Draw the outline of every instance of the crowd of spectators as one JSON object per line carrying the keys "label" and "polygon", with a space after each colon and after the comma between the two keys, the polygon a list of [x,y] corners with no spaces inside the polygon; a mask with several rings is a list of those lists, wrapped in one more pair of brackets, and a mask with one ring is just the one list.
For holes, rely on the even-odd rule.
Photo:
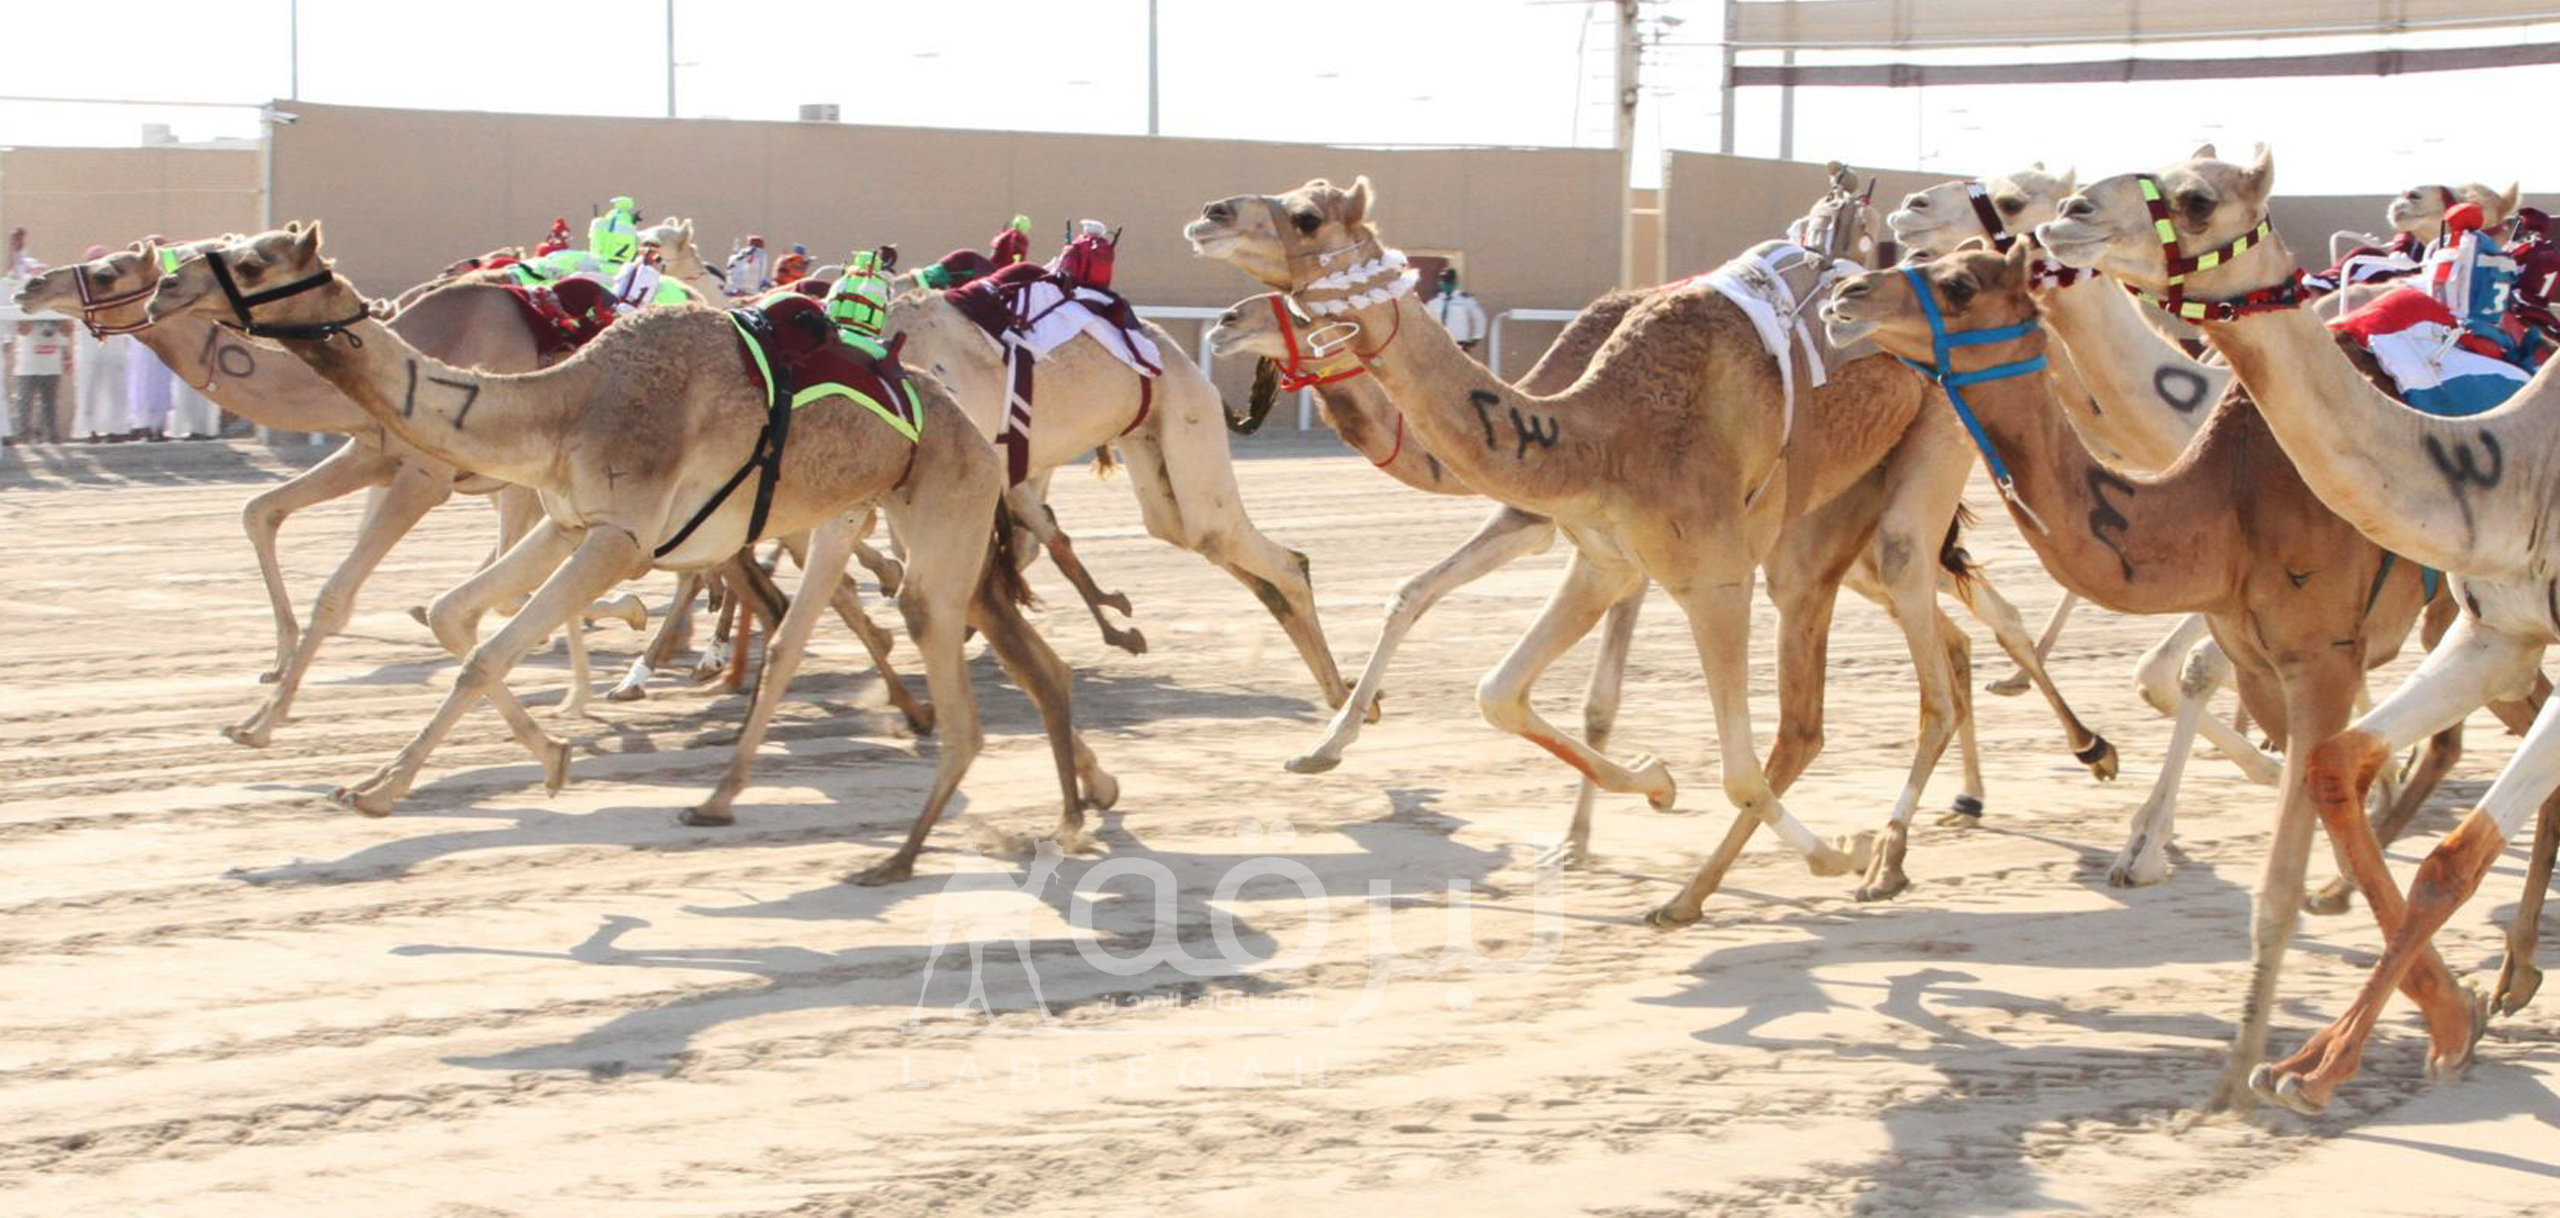
{"label": "crowd of spectators", "polygon": [[[215,439],[223,435],[226,418],[216,405],[185,382],[132,334],[97,338],[69,320],[50,314],[38,314],[9,321],[0,353],[0,445]],[[1,303],[27,278],[43,273],[46,267],[29,253],[25,229],[12,230],[0,271]],[[91,246],[80,255],[84,261],[106,256],[105,246]]]}

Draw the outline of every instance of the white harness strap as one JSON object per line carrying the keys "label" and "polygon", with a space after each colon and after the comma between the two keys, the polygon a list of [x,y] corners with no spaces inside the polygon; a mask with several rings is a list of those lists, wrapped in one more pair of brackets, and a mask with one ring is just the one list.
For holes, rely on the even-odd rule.
{"label": "white harness strap", "polygon": [[[1864,269],[1846,260],[1828,261],[1814,251],[1795,244],[1771,243],[1747,252],[1702,277],[1703,281],[1733,302],[1753,324],[1765,348],[1778,365],[1782,386],[1781,464],[1791,437],[1796,402],[1794,356],[1801,349],[1813,389],[1827,383],[1826,350],[1805,316],[1807,305],[1822,296],[1836,280]],[[1774,462],[1768,475],[1746,496],[1745,507],[1755,503],[1780,466]],[[1811,283],[1802,283],[1810,269]]]}

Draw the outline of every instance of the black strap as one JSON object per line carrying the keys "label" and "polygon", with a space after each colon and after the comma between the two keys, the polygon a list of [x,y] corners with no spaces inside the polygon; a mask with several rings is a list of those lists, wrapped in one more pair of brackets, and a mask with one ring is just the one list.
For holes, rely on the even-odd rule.
{"label": "black strap", "polygon": [[328,285],[337,278],[332,270],[324,268],[300,280],[251,294],[242,294],[220,250],[207,250],[203,256],[233,311],[240,330],[254,337],[324,341],[344,334],[352,346],[362,346],[360,338],[347,331],[347,327],[372,316],[369,304],[360,300],[355,313],[341,320],[312,323],[261,323],[252,319],[250,310],[257,305],[283,299]]}
{"label": "black strap", "polygon": [[[763,536],[790,427],[794,386],[789,383],[787,370],[769,360],[768,415],[750,457],[669,540],[654,548],[653,558],[662,558],[682,545],[715,512],[751,473],[760,473],[745,543],[751,545]],[[760,309],[734,309],[731,314],[770,351],[771,321]]]}

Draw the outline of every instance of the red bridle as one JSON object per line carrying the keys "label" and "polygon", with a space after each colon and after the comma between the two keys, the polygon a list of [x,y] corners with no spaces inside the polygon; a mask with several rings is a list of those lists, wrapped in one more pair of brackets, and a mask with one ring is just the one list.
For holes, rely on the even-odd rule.
{"label": "red bridle", "polygon": [[152,323],[147,313],[139,320],[130,323],[104,324],[96,320],[96,314],[150,299],[158,285],[153,284],[108,296],[93,296],[87,272],[88,263],[70,268],[76,293],[79,298],[80,322],[95,338],[102,339],[116,335],[135,333],[150,328]]}
{"label": "red bridle", "polygon": [[[1282,294],[1274,293],[1268,298],[1287,356],[1275,363],[1279,388],[1291,392],[1334,383],[1362,375],[1367,370],[1357,353],[1338,362],[1326,363],[1336,351],[1347,347],[1357,332],[1356,327],[1336,323],[1345,331],[1339,342],[1328,344],[1321,341],[1321,335],[1337,326],[1320,327],[1311,337],[1311,341],[1302,347],[1297,330],[1297,321]],[[1307,367],[1311,360],[1318,362],[1316,367]]]}

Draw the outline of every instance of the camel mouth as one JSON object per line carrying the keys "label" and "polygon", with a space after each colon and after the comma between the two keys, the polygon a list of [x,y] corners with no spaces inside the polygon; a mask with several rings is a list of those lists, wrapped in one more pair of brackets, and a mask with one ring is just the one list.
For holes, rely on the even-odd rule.
{"label": "camel mouth", "polygon": [[22,310],[37,308],[35,302],[45,295],[46,280],[51,276],[41,276],[30,280],[12,295],[12,306]]}
{"label": "camel mouth", "polygon": [[2082,268],[2095,267],[2113,236],[2107,230],[2081,220],[2063,217],[2039,225],[2035,230],[2037,241],[2050,254],[2065,265]]}
{"label": "camel mouth", "polygon": [[1216,221],[1203,217],[1192,221],[1184,227],[1183,234],[1196,257],[1222,258],[1233,249],[1240,236]]}
{"label": "camel mouth", "polygon": [[1881,328],[1880,323],[1851,316],[1841,311],[1836,302],[1825,302],[1820,312],[1827,340],[1834,346],[1845,348],[1867,339]]}
{"label": "camel mouth", "polygon": [[1212,327],[1207,336],[1213,355],[1220,358],[1242,355],[1260,355],[1248,348],[1252,336],[1221,321]]}
{"label": "camel mouth", "polygon": [[2394,199],[2386,208],[2386,220],[2395,228],[2403,228],[2412,222],[2420,218],[2415,204],[2405,199]]}

